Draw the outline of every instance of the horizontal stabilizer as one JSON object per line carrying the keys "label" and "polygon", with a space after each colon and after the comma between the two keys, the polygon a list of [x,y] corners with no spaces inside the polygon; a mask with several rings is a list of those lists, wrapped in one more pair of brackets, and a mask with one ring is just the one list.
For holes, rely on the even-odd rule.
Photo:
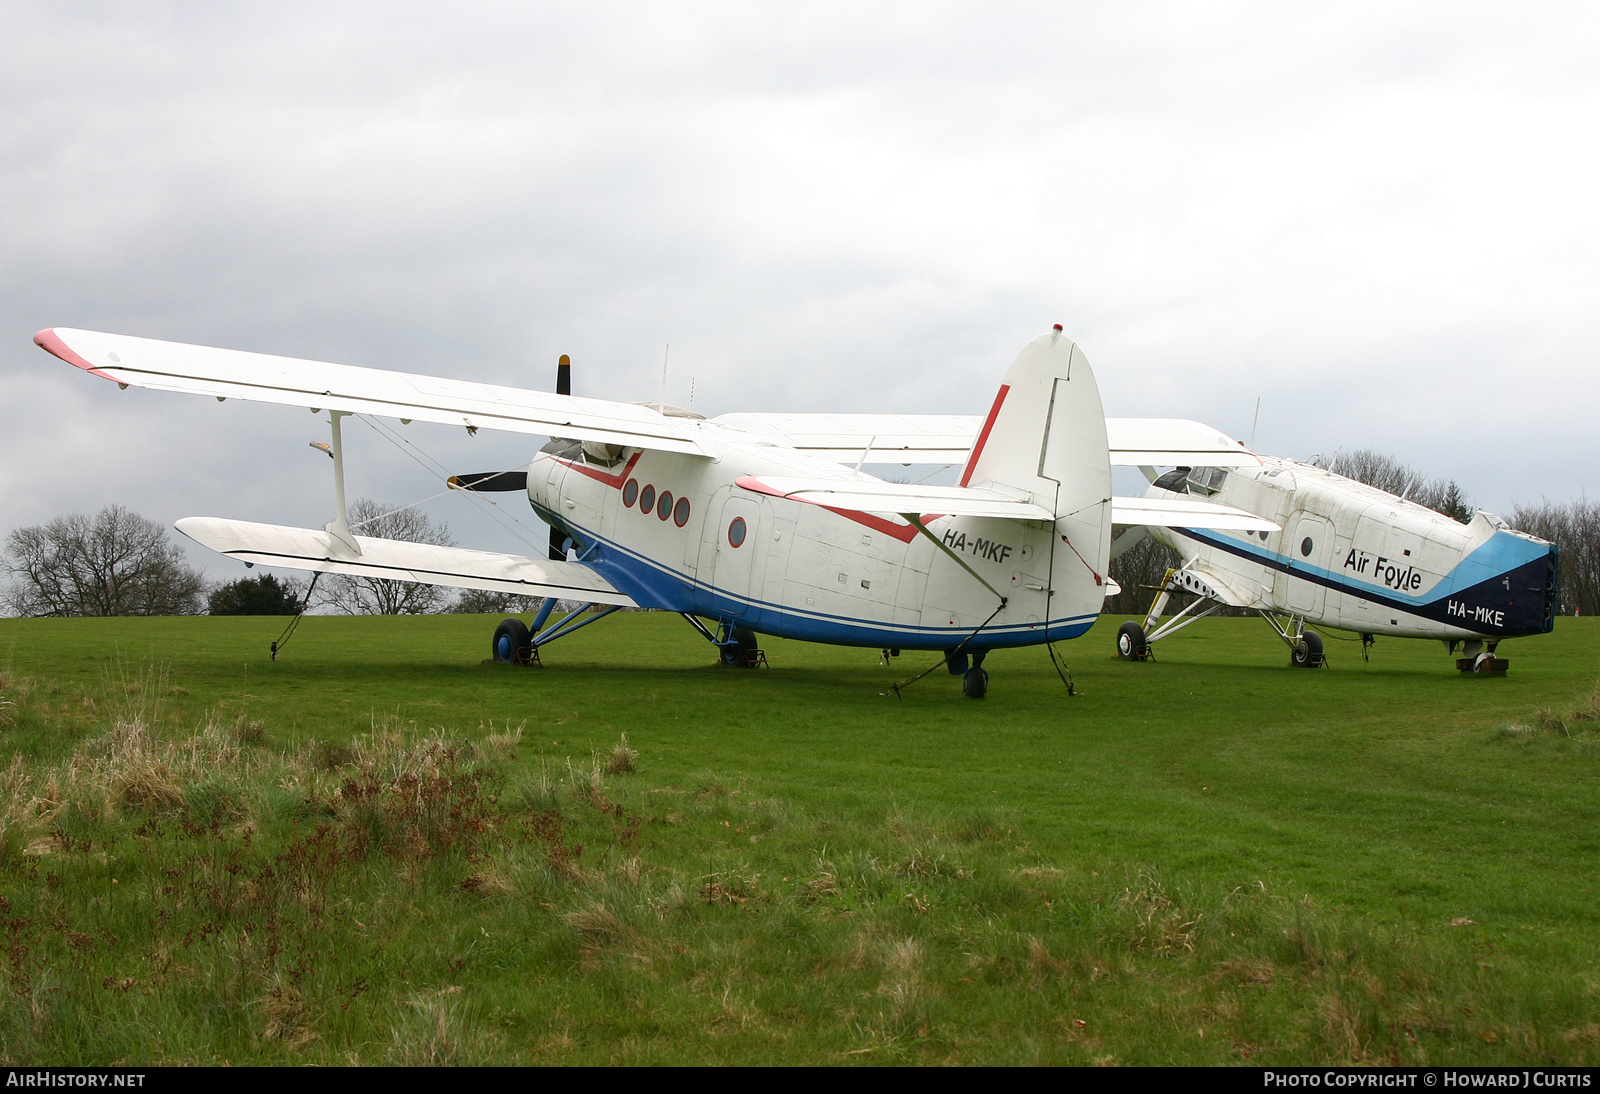
{"label": "horizontal stabilizer", "polygon": [[179,531],[212,550],[252,564],[409,581],[460,588],[479,589],[633,607],[636,601],[618,591],[590,567],[579,563],[360,536],[353,537],[361,553],[354,554],[324,531],[207,517],[189,517],[175,522]]}
{"label": "horizontal stabilizer", "polygon": [[[966,461],[984,419],[976,415],[854,414],[806,413],[735,413],[718,416],[717,422],[847,464],[928,463],[961,463]],[[1258,466],[1261,461],[1240,442],[1198,421],[1170,418],[1107,418],[1106,423],[1111,464],[1122,466]]]}
{"label": "horizontal stabilizer", "polygon": [[1006,518],[1022,520],[1051,521],[1055,518],[1049,510],[1034,504],[1010,498],[998,491],[957,487],[938,487],[899,484],[870,479],[761,477],[745,476],[736,480],[737,485],[750,491],[834,509],[880,514],[932,514]]}
{"label": "horizontal stabilizer", "polygon": [[1263,532],[1281,531],[1281,525],[1234,507],[1201,501],[1146,498],[1114,497],[1113,501],[1112,520],[1115,525],[1178,528],[1198,528]]}
{"label": "horizontal stabilizer", "polygon": [[462,426],[475,433],[479,428],[597,442],[703,456],[692,425],[644,406],[475,382],[57,327],[36,333],[35,344],[74,366],[125,386],[273,403]]}

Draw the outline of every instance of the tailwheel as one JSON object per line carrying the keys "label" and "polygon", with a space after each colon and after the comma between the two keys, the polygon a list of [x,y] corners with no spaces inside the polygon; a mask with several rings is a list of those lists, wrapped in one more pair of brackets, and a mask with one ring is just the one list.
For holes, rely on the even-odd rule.
{"label": "tailwheel", "polygon": [[1498,658],[1493,652],[1483,651],[1474,656],[1457,660],[1458,669],[1462,672],[1478,676],[1495,677],[1502,677],[1506,675],[1510,660]]}
{"label": "tailwheel", "polygon": [[1322,636],[1314,631],[1306,631],[1296,638],[1291,647],[1291,667],[1314,668],[1324,666],[1326,662],[1323,650]]}
{"label": "tailwheel", "polygon": [[974,666],[970,668],[962,675],[962,687],[964,696],[970,699],[980,699],[985,698],[988,684],[988,672],[981,667]]}
{"label": "tailwheel", "polygon": [[1143,629],[1139,624],[1130,621],[1123,624],[1119,629],[1117,636],[1117,656],[1123,660],[1144,661],[1149,659],[1151,651]]}
{"label": "tailwheel", "polygon": [[495,663],[508,664],[528,664],[533,658],[530,632],[526,625],[516,618],[509,618],[502,621],[495,630],[492,645],[492,656]]}

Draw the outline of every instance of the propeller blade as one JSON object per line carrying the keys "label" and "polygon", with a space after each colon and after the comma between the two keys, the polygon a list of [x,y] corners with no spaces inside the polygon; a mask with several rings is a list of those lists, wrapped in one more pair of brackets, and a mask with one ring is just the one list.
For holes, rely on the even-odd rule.
{"label": "propeller blade", "polygon": [[557,374],[556,393],[560,395],[571,395],[571,364],[569,355],[562,354],[559,359]]}
{"label": "propeller blade", "polygon": [[549,536],[549,559],[559,561],[565,561],[567,557],[566,550],[566,544],[567,538],[566,534],[551,526]]}
{"label": "propeller blade", "polygon": [[447,481],[450,488],[482,492],[496,492],[525,491],[527,487],[527,471],[499,471],[467,474],[451,476]]}

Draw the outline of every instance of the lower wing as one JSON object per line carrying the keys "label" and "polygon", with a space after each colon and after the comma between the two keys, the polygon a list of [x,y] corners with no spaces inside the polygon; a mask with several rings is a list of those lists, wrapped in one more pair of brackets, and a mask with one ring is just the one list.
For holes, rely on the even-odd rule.
{"label": "lower wing", "polygon": [[354,536],[361,553],[355,555],[325,531],[207,517],[189,517],[175,523],[179,531],[214,551],[251,564],[408,581],[461,588],[479,589],[624,606],[637,606],[633,599],[615,589],[609,582],[585,564],[427,544]]}

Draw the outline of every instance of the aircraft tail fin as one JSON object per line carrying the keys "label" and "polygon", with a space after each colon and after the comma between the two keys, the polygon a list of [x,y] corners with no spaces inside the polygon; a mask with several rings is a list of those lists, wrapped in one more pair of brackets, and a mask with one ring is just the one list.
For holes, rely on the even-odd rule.
{"label": "aircraft tail fin", "polygon": [[1080,348],[1057,328],[1030,341],[1012,363],[984,420],[960,481],[962,486],[1026,494],[1024,499],[1056,515],[1052,588],[1063,593],[1066,585],[1085,585],[1080,594],[1093,598],[1092,588],[1103,591],[1107,579],[1113,506],[1108,440],[1103,408],[1094,374]]}
{"label": "aircraft tail fin", "polygon": [[1111,495],[1107,429],[1095,378],[1080,348],[1062,334],[1060,326],[1028,343],[1010,366],[980,429],[960,481],[961,486],[1011,488],[1029,493],[1033,502],[1061,516],[1089,503],[1108,502]]}

